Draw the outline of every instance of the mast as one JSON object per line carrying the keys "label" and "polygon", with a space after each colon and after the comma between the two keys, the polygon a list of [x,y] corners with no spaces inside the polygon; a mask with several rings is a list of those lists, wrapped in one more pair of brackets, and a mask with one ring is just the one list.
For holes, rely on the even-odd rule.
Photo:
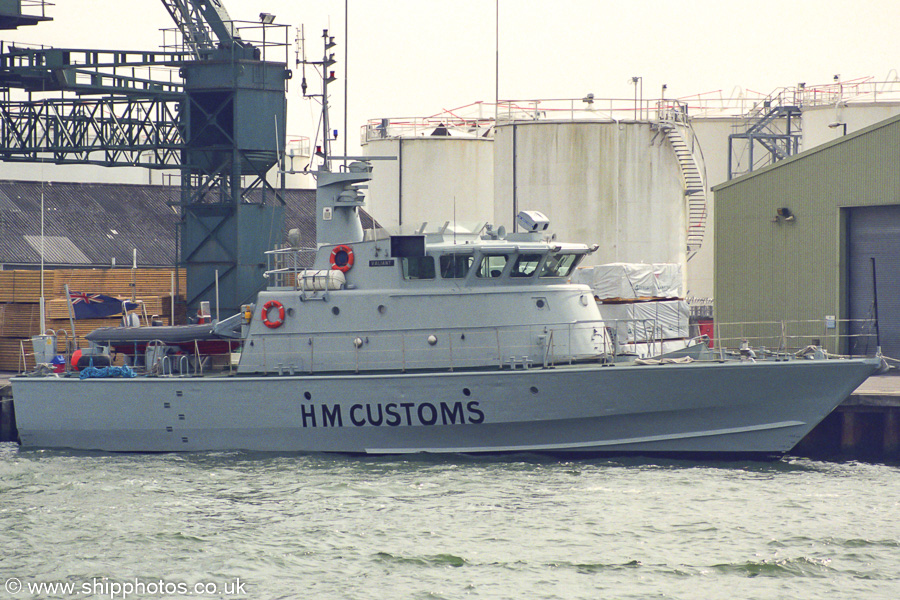
{"label": "mast", "polygon": [[[322,35],[324,48],[322,60],[318,61],[308,61],[305,56],[305,39],[301,32],[301,45],[304,45],[302,52],[303,58],[297,61],[299,65],[303,66],[303,76],[301,84],[302,93],[305,98],[316,98],[322,103],[321,121],[322,125],[322,146],[316,148],[316,156],[322,157],[323,162],[320,171],[331,171],[331,144],[332,140],[328,106],[328,84],[336,80],[336,76],[334,70],[329,70],[336,62],[333,53],[328,53],[336,44],[328,29],[324,29]],[[307,93],[307,85],[305,71],[305,65],[310,65],[321,69],[322,90],[320,94]]]}
{"label": "mast", "polygon": [[[318,99],[321,103],[322,145],[316,147],[315,155],[322,159],[322,165],[313,172],[317,182],[316,199],[316,246],[357,243],[364,240],[365,235],[360,218],[359,209],[365,202],[360,186],[371,179],[371,166],[366,162],[351,162],[346,169],[336,172],[331,171],[332,154],[331,149],[332,134],[329,115],[328,94],[328,84],[336,80],[335,72],[329,69],[336,63],[333,53],[328,52],[337,44],[326,28],[322,35],[324,51],[321,61],[308,61],[305,56],[305,41],[301,28],[301,54],[303,58],[297,60],[298,66],[302,65],[304,73],[301,84],[304,98]],[[320,70],[322,85],[321,94],[307,93],[308,86],[305,75],[305,65],[311,65]],[[344,160],[352,157],[342,156]]]}

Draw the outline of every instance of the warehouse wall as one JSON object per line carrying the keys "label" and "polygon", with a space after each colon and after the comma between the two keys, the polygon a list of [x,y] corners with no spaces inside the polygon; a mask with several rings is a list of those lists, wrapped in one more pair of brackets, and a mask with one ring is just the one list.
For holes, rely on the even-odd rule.
{"label": "warehouse wall", "polygon": [[[777,345],[782,320],[796,322],[788,326],[788,335],[798,335],[795,346],[816,337],[822,338],[831,350],[839,350],[832,340],[835,330],[826,330],[821,321],[831,314],[840,319],[847,318],[846,264],[847,254],[846,214],[841,208],[900,204],[900,117],[895,117],[714,188],[715,200],[715,273],[716,319],[723,337],[769,337],[768,345]],[[788,208],[794,216],[794,221],[775,220],[777,208]],[[770,322],[764,325],[738,327],[727,324],[737,322]],[[817,323],[795,323],[811,320]]]}

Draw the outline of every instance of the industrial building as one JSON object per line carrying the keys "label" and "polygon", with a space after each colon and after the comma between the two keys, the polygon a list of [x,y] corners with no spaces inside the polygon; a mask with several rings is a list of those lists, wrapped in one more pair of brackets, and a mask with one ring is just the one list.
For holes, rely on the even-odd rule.
{"label": "industrial building", "polygon": [[[44,265],[49,268],[131,268],[136,253],[138,267],[173,267],[177,265],[176,255],[178,215],[172,208],[178,202],[180,189],[172,186],[50,182],[0,181],[0,270],[31,269],[41,265],[41,207],[44,206]],[[315,190],[292,189],[286,192],[285,219],[273,236],[270,246],[282,243],[290,229],[299,229],[301,246],[315,246]]]}
{"label": "industrial building", "polygon": [[600,244],[601,249],[590,262],[671,262],[681,264],[685,275],[684,294],[694,307],[711,309],[713,302],[714,209],[709,188],[838,138],[900,113],[900,83],[896,78],[880,82],[871,77],[842,81],[838,75],[833,82],[820,85],[798,84],[764,95],[748,92],[732,97],[706,93],[677,99],[605,99],[592,96],[561,100],[506,100],[498,104],[476,103],[429,117],[371,119],[363,131],[364,153],[374,156],[396,156],[398,161],[378,163],[367,204],[389,226],[419,227],[423,222],[486,221],[511,226],[516,210],[531,209],[546,212],[558,237]]}
{"label": "industrial building", "polygon": [[[715,289],[717,326],[722,337],[749,339],[752,345],[800,347],[820,341],[832,352],[862,354],[880,344],[886,356],[900,358],[900,194],[900,117],[893,117],[712,188],[715,196]],[[748,321],[751,325],[730,325]]]}

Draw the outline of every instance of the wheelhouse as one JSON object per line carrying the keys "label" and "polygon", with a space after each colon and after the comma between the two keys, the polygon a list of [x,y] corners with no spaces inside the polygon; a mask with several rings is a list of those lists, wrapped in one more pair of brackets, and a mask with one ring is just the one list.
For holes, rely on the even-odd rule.
{"label": "wheelhouse", "polygon": [[506,281],[513,280],[518,283],[537,280],[545,282],[549,279],[567,279],[589,251],[586,247],[554,248],[546,246],[523,247],[486,245],[482,247],[463,246],[464,250],[453,247],[430,247],[424,256],[401,257],[399,262],[403,280],[465,280],[476,285],[485,281]]}

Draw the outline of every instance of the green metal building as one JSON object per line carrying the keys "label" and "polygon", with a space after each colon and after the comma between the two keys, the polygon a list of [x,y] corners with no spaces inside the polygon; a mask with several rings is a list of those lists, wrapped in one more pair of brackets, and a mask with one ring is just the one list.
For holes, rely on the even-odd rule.
{"label": "green metal building", "polygon": [[715,308],[717,333],[729,346],[746,338],[755,346],[801,348],[818,340],[831,352],[871,354],[879,341],[886,356],[900,358],[900,115],[712,188],[715,194]]}

